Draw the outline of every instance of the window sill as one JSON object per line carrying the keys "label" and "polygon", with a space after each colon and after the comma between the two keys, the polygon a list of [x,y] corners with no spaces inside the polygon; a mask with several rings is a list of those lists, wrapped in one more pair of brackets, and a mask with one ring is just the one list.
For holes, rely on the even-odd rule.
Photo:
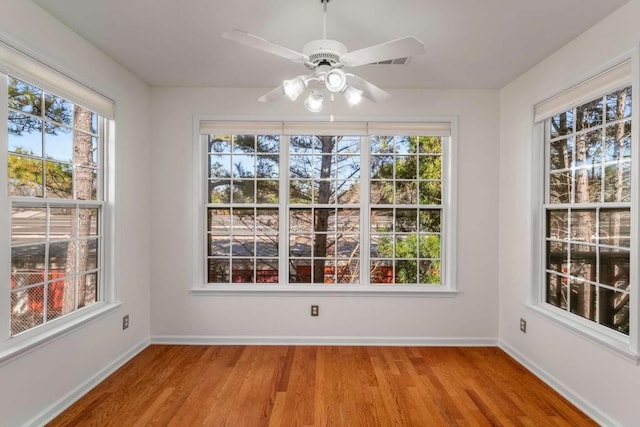
{"label": "window sill", "polygon": [[46,344],[54,341],[101,318],[114,311],[121,303],[98,303],[93,306],[71,314],[60,319],[33,329],[22,334],[10,338],[0,345],[0,366],[10,362]]}
{"label": "window sill", "polygon": [[632,348],[630,338],[612,331],[604,331],[594,325],[590,325],[591,321],[573,318],[576,316],[569,314],[540,305],[532,304],[526,306],[535,313],[540,315],[558,325],[562,326],[570,331],[595,343],[607,350],[637,365],[640,361],[640,354]]}
{"label": "window sill", "polygon": [[261,285],[207,285],[191,288],[190,293],[197,296],[220,295],[229,295],[234,296],[238,295],[261,296],[272,295],[305,296],[309,295],[318,296],[408,296],[435,297],[455,297],[460,292],[448,288],[440,287],[412,286],[395,286],[391,287],[387,285],[379,286],[372,285],[366,286],[352,285],[346,286],[324,285],[319,286],[301,285]]}

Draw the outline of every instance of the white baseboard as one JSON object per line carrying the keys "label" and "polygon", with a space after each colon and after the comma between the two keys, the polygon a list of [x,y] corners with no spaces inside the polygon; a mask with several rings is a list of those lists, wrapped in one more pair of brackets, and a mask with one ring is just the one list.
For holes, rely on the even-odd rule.
{"label": "white baseboard", "polygon": [[304,345],[327,346],[331,345],[340,346],[447,346],[461,347],[466,346],[472,347],[485,346],[496,347],[498,342],[496,337],[479,338],[435,338],[413,337],[353,337],[315,336],[311,337],[301,336],[294,337],[276,336],[196,336],[170,335],[156,335],[151,337],[151,344],[203,345]]}
{"label": "white baseboard", "polygon": [[24,425],[28,426],[43,426],[65,410],[118,369],[147,347],[151,343],[147,337],[110,364],[62,398],[41,412]]}
{"label": "white baseboard", "polygon": [[500,340],[497,346],[512,357],[536,376],[573,404],[599,424],[605,426],[622,426],[600,410],[590,402],[586,400],[574,392],[568,387],[527,358],[505,342]]}

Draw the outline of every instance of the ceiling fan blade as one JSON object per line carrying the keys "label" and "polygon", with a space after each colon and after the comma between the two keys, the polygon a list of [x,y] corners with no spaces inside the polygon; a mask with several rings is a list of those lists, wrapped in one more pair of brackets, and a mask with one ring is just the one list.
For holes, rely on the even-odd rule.
{"label": "ceiling fan blade", "polygon": [[414,37],[409,36],[358,50],[344,54],[340,58],[340,62],[349,67],[354,67],[367,64],[376,63],[382,61],[402,58],[424,53],[425,52],[424,43]]}
{"label": "ceiling fan blade", "polygon": [[293,50],[270,42],[264,39],[249,33],[238,30],[233,30],[221,34],[224,38],[243,44],[247,46],[267,52],[296,62],[306,62],[309,60],[308,56]]}
{"label": "ceiling fan blade", "polygon": [[387,92],[373,84],[364,79],[360,77],[350,73],[346,73],[347,79],[347,83],[352,86],[363,91],[363,97],[364,97],[374,102],[382,101],[389,98],[391,95]]}
{"label": "ceiling fan blade", "polygon": [[258,97],[258,101],[266,103],[275,101],[279,99],[285,95],[284,89],[282,85],[272,90],[259,98]]}

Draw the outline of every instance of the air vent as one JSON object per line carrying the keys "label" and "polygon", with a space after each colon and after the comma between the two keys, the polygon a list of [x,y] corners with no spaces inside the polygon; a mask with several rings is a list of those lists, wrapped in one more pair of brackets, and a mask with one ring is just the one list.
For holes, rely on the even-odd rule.
{"label": "air vent", "polygon": [[370,65],[402,65],[406,64],[410,61],[411,57],[402,57],[404,58],[399,58],[390,60],[386,60],[378,62],[367,64]]}

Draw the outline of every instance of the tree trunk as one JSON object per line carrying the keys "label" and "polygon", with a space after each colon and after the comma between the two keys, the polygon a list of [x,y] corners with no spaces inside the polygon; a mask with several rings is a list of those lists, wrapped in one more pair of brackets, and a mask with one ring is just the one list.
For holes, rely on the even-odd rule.
{"label": "tree trunk", "polygon": [[[328,222],[330,211],[329,209],[315,209],[314,234],[314,250],[313,283],[324,283],[324,279],[327,251],[327,238]],[[325,204],[329,203],[331,192],[331,178],[333,156],[328,155],[332,153],[335,146],[335,138],[331,136],[318,136],[322,145],[322,154],[319,186],[318,187],[318,204]]]}
{"label": "tree trunk", "polygon": [[[96,289],[87,289],[87,275],[78,273],[86,272],[89,253],[89,241],[85,239],[90,235],[92,209],[79,209],[77,213],[77,222],[75,216],[72,217],[71,237],[72,241],[68,244],[66,271],[67,282],[65,287],[63,298],[63,313],[68,313],[78,308],[85,306],[88,291],[96,293]],[[74,164],[82,166],[93,166],[92,125],[92,113],[88,110],[75,105],[74,112]],[[74,168],[75,186],[75,199],[80,200],[93,200],[93,167],[76,167]],[[75,286],[70,286],[75,280]]]}

